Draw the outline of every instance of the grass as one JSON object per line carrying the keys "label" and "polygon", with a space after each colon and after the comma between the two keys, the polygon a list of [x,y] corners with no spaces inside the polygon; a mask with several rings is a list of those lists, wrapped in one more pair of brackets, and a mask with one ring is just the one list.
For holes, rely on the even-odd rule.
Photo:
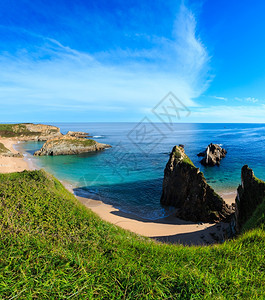
{"label": "grass", "polygon": [[9,138],[10,137],[29,136],[33,136],[38,135],[41,133],[39,132],[33,132],[28,130],[24,124],[0,124],[0,136]]}
{"label": "grass", "polygon": [[[195,166],[188,156],[184,153],[184,156],[182,160],[182,163],[191,165],[191,166],[195,168]],[[175,146],[174,156],[176,159],[180,159],[183,155],[177,146],[176,148]]]}
{"label": "grass", "polygon": [[[92,146],[96,144],[96,142],[94,140],[90,139],[72,139],[66,140],[68,139],[63,139],[62,141],[61,139],[62,142],[66,142],[72,145],[81,145],[86,147],[88,146]],[[58,141],[60,142],[60,141],[59,139]]]}
{"label": "grass", "polygon": [[5,153],[9,153],[10,152],[9,149],[8,149],[3,145],[5,144],[0,143],[0,155]]}
{"label": "grass", "polygon": [[242,235],[236,239],[219,245],[203,247],[186,247],[179,245],[160,244],[124,230],[116,226],[103,221],[93,213],[81,205],[55,178],[41,170],[9,174],[0,174],[0,294],[2,299],[113,299],[265,299],[265,268],[264,261],[265,235],[262,221],[257,225],[254,220]]}

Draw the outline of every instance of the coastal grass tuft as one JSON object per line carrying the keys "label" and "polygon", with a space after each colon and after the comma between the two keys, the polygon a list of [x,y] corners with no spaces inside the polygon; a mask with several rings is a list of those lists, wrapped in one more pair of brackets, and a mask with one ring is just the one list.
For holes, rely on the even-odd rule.
{"label": "coastal grass tuft", "polygon": [[61,183],[52,176],[42,170],[8,174],[0,174],[0,294],[3,299],[133,299],[265,299],[265,274],[264,261],[265,235],[262,222],[236,239],[212,246],[189,247],[163,244],[126,231],[101,219],[78,202],[74,196],[63,187]]}

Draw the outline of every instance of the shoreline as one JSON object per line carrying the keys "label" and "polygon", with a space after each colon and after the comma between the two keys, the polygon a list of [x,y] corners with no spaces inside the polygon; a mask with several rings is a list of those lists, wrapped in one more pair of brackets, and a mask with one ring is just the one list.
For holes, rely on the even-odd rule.
{"label": "shoreline", "polygon": [[[139,235],[151,238],[157,241],[169,243],[177,243],[185,245],[207,245],[223,241],[225,238],[225,232],[229,225],[221,222],[212,224],[206,223],[195,223],[179,219],[173,215],[159,219],[154,220],[150,220],[139,217],[132,214],[123,212],[111,205],[105,203],[101,201],[75,195],[74,191],[74,187],[71,183],[64,181],[60,182],[86,207],[90,209],[102,219],[115,225]],[[6,157],[0,156],[0,173],[20,172],[24,170],[30,170],[39,169],[28,158]],[[19,142],[16,140],[2,138],[0,141],[7,148],[14,153],[18,152],[13,148]],[[221,193],[221,195],[228,204],[230,204],[235,201],[236,192],[234,193]]]}
{"label": "shoreline", "polygon": [[[33,170],[34,168],[30,163],[30,162],[25,159],[25,156],[21,157],[9,157],[1,156],[0,154],[0,173],[5,173],[20,172],[26,170]],[[13,140],[8,138],[0,138],[0,143],[1,143],[14,154],[18,153],[19,152],[14,149],[14,147],[18,142],[17,140]]]}
{"label": "shoreline", "polygon": [[[195,223],[190,221],[186,221],[175,217],[175,214],[163,218],[152,220],[142,218],[130,213],[124,212],[110,204],[107,204],[102,201],[76,195],[74,191],[74,186],[70,183],[66,181],[60,181],[66,188],[69,191],[86,207],[91,210],[103,220],[142,236],[148,237],[159,242],[178,244],[189,246],[193,245],[204,246],[224,241],[226,236],[226,232],[229,227],[229,224],[224,222],[216,223]],[[229,204],[235,202],[235,198],[236,192],[228,194],[224,200]]]}

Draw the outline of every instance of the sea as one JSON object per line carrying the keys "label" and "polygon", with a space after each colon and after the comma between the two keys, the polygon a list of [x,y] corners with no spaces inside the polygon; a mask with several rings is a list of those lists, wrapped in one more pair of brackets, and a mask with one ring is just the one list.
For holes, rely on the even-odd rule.
{"label": "sea", "polygon": [[[23,151],[27,159],[39,168],[43,168],[61,180],[71,185],[77,195],[92,198],[114,206],[122,211],[140,217],[151,220],[162,218],[172,213],[173,209],[161,206],[160,201],[164,171],[170,153],[173,147],[180,144],[184,145],[186,153],[197,167],[203,172],[209,184],[219,193],[223,195],[234,194],[241,181],[241,167],[246,164],[254,170],[255,175],[265,181],[265,124],[183,124],[179,123],[171,124],[141,122],[139,123],[48,123],[51,125],[58,126],[64,134],[68,131],[81,131],[88,132],[94,140],[111,145],[113,147],[100,152],[76,155],[33,157],[34,152],[42,147],[43,142],[20,142],[17,146],[17,150]],[[221,162],[221,166],[205,167],[200,164],[201,157],[196,155],[205,149],[209,143],[216,143],[227,150],[227,155]]]}

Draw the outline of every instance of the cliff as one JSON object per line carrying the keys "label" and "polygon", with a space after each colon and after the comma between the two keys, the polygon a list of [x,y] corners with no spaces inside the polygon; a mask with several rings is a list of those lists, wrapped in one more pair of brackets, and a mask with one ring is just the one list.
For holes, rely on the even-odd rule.
{"label": "cliff", "polygon": [[0,137],[8,138],[12,138],[22,140],[28,141],[31,140],[41,141],[45,141],[52,138],[61,137],[62,135],[59,128],[54,126],[38,124],[26,123],[22,123],[20,124],[0,124]]}
{"label": "cliff", "polygon": [[256,177],[255,176],[253,170],[246,165],[241,169],[241,186],[240,184],[237,191],[236,204],[236,208],[235,215],[236,231],[239,232],[247,221],[248,221],[253,214],[257,208],[263,201],[265,198],[265,183]]}
{"label": "cliff", "polygon": [[72,137],[74,136],[65,135],[64,137],[49,140],[44,144],[42,148],[34,153],[35,156],[56,155],[71,155],[83,153],[94,152],[106,149],[111,147],[110,145],[99,143],[95,141],[90,139],[80,138]]}
{"label": "cliff", "polygon": [[172,151],[168,162],[164,171],[163,189],[161,199],[161,204],[169,206],[173,206],[177,208],[177,216],[180,218],[196,222],[200,221],[203,222],[216,222],[224,220],[233,212],[232,207],[229,207],[220,196],[216,194],[212,188],[208,185],[202,172],[197,168],[194,165],[187,155],[182,147],[175,146]]}

